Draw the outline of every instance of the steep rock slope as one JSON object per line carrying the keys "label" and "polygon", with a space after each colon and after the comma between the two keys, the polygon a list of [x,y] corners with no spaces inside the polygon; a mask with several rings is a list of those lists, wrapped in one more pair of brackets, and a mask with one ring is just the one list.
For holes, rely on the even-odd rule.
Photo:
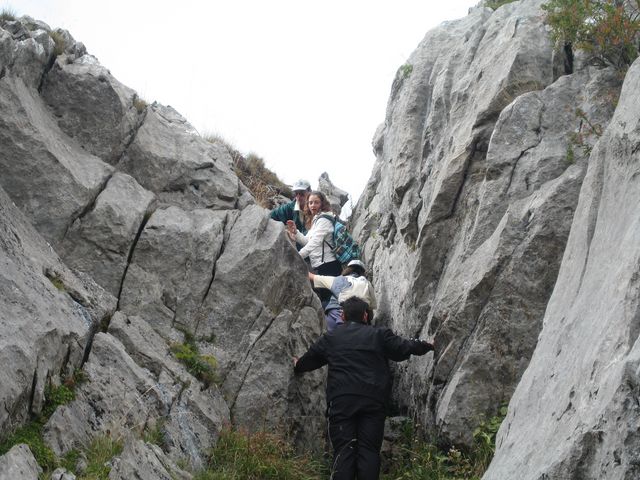
{"label": "steep rock slope", "polygon": [[[47,385],[58,385],[81,367],[88,381],[77,386],[74,401],[57,409],[44,427],[44,439],[58,456],[88,445],[94,437],[107,434],[120,436],[126,441],[125,452],[114,464],[114,478],[130,478],[147,467],[161,478],[187,478],[174,462],[186,460],[195,468],[203,466],[204,456],[225,424],[231,423],[252,429],[271,428],[289,435],[300,445],[321,450],[324,405],[321,372],[300,378],[292,376],[291,356],[301,354],[322,329],[321,307],[306,278],[306,266],[284,234],[283,225],[269,220],[266,211],[256,205],[233,171],[231,157],[225,147],[205,141],[175,109],[155,103],[149,106],[119,82],[66,31],[55,30],[29,17],[0,21],[0,260],[0,357],[15,368],[5,370],[0,385],[0,441],[41,412]],[[174,352],[188,342],[210,363],[216,363],[215,372],[205,378],[177,361]],[[162,450],[139,442],[141,432],[158,427],[163,434]]]}
{"label": "steep rock slope", "polygon": [[564,58],[553,49],[538,0],[522,0],[494,10],[478,7],[464,19],[444,24],[428,33],[406,64],[401,67],[394,82],[384,124],[377,130],[373,143],[377,159],[368,187],[354,214],[355,233],[363,243],[367,261],[373,265],[375,286],[382,308],[378,319],[404,334],[435,339],[435,355],[409,361],[397,369],[397,404],[415,416],[445,444],[471,444],[473,430],[483,418],[494,415],[501,404],[508,402],[534,350],[547,303],[553,289],[586,168],[588,152],[597,139],[589,125],[606,126],[612,114],[621,83],[614,71],[585,68],[577,72],[564,71]]}
{"label": "steep rock slope", "polygon": [[561,478],[566,479],[632,479],[640,477],[640,409],[638,402],[640,391],[640,354],[638,338],[640,330],[640,226],[638,212],[640,196],[640,60],[628,70],[616,111],[607,129],[593,149],[556,285],[546,311],[538,344],[530,363],[510,402],[508,414],[499,432],[496,455],[484,479],[518,478],[525,479]]}

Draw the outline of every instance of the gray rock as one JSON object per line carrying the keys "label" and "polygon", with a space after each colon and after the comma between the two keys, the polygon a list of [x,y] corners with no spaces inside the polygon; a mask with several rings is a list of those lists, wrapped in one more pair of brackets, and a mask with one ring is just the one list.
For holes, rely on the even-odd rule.
{"label": "gray rock", "polygon": [[592,152],[556,285],[546,310],[539,341],[530,363],[510,402],[508,414],[498,434],[496,455],[483,479],[521,478],[525,480],[542,478],[621,479],[637,478],[640,474],[640,435],[640,409],[636,400],[639,392],[638,369],[640,358],[638,350],[639,280],[640,257],[637,206],[640,200],[638,151],[640,147],[640,62],[636,61],[628,71],[614,116]]}
{"label": "gray rock", "polygon": [[36,460],[26,444],[20,444],[13,447],[4,455],[0,457],[0,480],[12,480],[16,479],[25,480],[38,480],[42,470],[38,465]]}
{"label": "gray rock", "polygon": [[407,407],[442,443],[471,445],[473,431],[483,417],[491,417],[510,397],[534,349],[547,301],[553,288],[590,150],[598,137],[588,133],[588,122],[605,127],[612,113],[611,95],[615,96],[620,84],[611,71],[586,70],[554,81],[552,46],[540,18],[539,1],[511,3],[495,11],[477,8],[465,19],[447,23],[429,33],[405,66],[399,70],[391,92],[385,124],[376,132],[373,142],[378,159],[366,190],[353,215],[354,232],[363,246],[367,263],[371,264],[379,303],[378,322],[386,323],[404,335],[435,339],[436,353],[397,366],[396,398],[401,407]]}
{"label": "gray rock", "polygon": [[45,78],[42,88],[42,97],[51,108],[60,127],[64,132],[75,139],[88,152],[99,157],[106,162],[115,165],[120,159],[125,149],[132,140],[138,127],[142,120],[141,115],[144,109],[138,110],[135,105],[143,105],[133,90],[126,87],[116,80],[104,66],[83,61],[84,57],[69,64],[66,57],[59,57]]}
{"label": "gray rock", "polygon": [[138,440],[130,442],[125,446],[122,454],[113,461],[113,465],[109,475],[109,480],[127,480],[135,478],[141,480],[190,480],[193,476],[176,466],[163,452],[158,446]]}
{"label": "gray rock", "polygon": [[77,144],[60,130],[35,90],[26,86],[21,79],[5,75],[0,81],[0,109],[3,113],[0,117],[0,171],[0,184],[43,236],[55,247],[61,242],[68,228],[95,199],[106,183],[113,169],[97,158],[83,152]]}
{"label": "gray rock", "polygon": [[148,107],[144,121],[135,138],[118,165],[118,169],[130,174],[144,187],[157,195],[161,206],[177,205],[187,209],[202,208],[229,209],[235,207],[239,194],[238,180],[232,169],[232,161],[227,149],[218,144],[213,144],[203,139],[187,121],[171,108],[154,103]]}
{"label": "gray rock", "polygon": [[30,415],[40,413],[44,400],[44,390],[48,383],[59,384],[62,377],[71,375],[80,366],[88,352],[93,331],[100,322],[112,314],[116,305],[115,299],[107,294],[88,278],[76,276],[64,266],[52,250],[27,221],[4,192],[0,189],[0,296],[0,361],[12,367],[0,371],[0,402],[5,406],[0,411],[0,438],[4,438],[29,419]]}
{"label": "gray rock", "polygon": [[72,473],[63,468],[57,468],[51,475],[51,480],[76,480],[76,476]]}
{"label": "gray rock", "polygon": [[218,360],[223,381],[222,387],[235,423],[253,430],[263,427],[292,432],[297,443],[321,450],[321,440],[316,432],[322,431],[324,399],[323,385],[324,371],[298,377],[293,376],[291,357],[302,354],[320,333],[323,322],[319,312],[319,300],[312,292],[306,277],[307,271],[306,265],[286,238],[282,224],[270,221],[265,210],[254,205],[243,210],[231,228],[222,253],[216,264],[215,275],[203,306],[206,316],[200,323],[196,332],[198,337],[212,339],[211,352]]}
{"label": "gray rock", "polygon": [[120,299],[120,308],[128,314],[141,316],[167,337],[172,326],[180,326],[194,332],[200,320],[202,304],[212,281],[216,261],[223,247],[225,226],[229,218],[234,218],[234,213],[201,209],[186,212],[178,207],[156,210],[147,223],[138,241],[124,282]]}
{"label": "gray rock", "polygon": [[131,176],[117,172],[108,182],[105,188],[98,196],[90,211],[75,220],[68,230],[66,235],[59,248],[60,254],[69,266],[86,273],[110,293],[118,297],[128,263],[128,259],[144,219],[149,215],[154,204],[154,194],[143,189]]}
{"label": "gray rock", "polygon": [[334,212],[338,215],[341,213],[341,209],[349,199],[349,194],[345,191],[340,189],[333,184],[329,178],[328,173],[324,172],[319,178],[319,182],[318,189],[326,195],[331,205]]}

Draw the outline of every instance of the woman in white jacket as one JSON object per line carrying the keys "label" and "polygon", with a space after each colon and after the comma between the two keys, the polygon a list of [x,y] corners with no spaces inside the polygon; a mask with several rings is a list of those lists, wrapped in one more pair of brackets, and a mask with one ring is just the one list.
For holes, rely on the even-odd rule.
{"label": "woman in white jacket", "polygon": [[[313,216],[313,221],[310,229],[305,236],[298,231],[293,221],[287,221],[287,228],[290,236],[299,244],[304,246],[298,251],[302,257],[309,259],[313,273],[321,275],[340,276],[342,269],[342,265],[336,258],[332,250],[334,241],[333,237],[335,220],[335,216],[331,211],[331,207],[325,195],[318,191],[312,191],[308,197],[308,207]],[[331,297],[330,289],[317,289],[317,293],[324,305]]]}

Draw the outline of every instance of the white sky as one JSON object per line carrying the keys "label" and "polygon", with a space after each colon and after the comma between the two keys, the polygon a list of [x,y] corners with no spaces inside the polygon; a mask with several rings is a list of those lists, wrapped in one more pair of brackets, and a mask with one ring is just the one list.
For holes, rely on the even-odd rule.
{"label": "white sky", "polygon": [[355,204],[366,184],[374,163],[371,140],[378,125],[383,122],[390,89],[397,68],[404,63],[428,30],[444,21],[463,17],[478,0],[397,0],[393,1],[329,0],[314,2],[299,0],[155,1],[137,0],[0,0],[0,6],[44,21],[54,28],[65,28],[120,81],[135,90],[149,103],[156,101],[173,107],[202,133],[219,133],[243,153],[256,152],[286,184],[305,177],[315,188],[321,172],[327,171],[333,183],[349,192]]}

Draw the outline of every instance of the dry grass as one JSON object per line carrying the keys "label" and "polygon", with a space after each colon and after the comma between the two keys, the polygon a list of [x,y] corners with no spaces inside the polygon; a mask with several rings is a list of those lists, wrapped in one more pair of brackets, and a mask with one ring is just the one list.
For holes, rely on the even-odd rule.
{"label": "dry grass", "polygon": [[206,134],[203,138],[211,143],[223,145],[232,155],[234,171],[242,182],[252,194],[258,203],[265,208],[272,209],[276,204],[275,200],[279,196],[284,196],[289,198],[293,198],[293,194],[289,187],[281,181],[275,173],[266,167],[264,160],[253,152],[245,156],[241,154],[238,150],[219,134]]}

